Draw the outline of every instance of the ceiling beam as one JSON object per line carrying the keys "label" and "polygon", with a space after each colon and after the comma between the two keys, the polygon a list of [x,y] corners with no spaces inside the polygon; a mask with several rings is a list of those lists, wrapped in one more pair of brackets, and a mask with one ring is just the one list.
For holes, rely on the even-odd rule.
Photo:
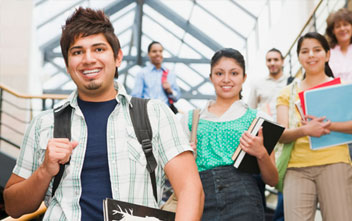
{"label": "ceiling beam", "polygon": [[136,34],[136,40],[137,58],[137,63],[138,65],[142,65],[142,51],[141,47],[142,43],[142,30],[143,12],[143,7],[144,1],[142,0],[137,0],[136,14],[135,18]]}
{"label": "ceiling beam", "polygon": [[[187,58],[173,57],[163,58],[164,63],[165,62],[176,63],[195,64],[193,63],[202,64],[209,64],[209,59],[203,58],[198,58],[200,59],[194,58]],[[47,62],[52,60],[57,57],[62,57],[62,54],[58,52],[56,52],[48,51],[47,53],[46,51],[45,57]],[[123,57],[123,61],[131,61],[136,62],[137,60],[137,56],[126,55]],[[143,65],[146,61],[149,61],[149,57],[145,56],[141,56],[141,60]]]}
{"label": "ceiling beam", "polygon": [[190,34],[195,38],[214,51],[216,51],[224,47],[209,37],[199,29],[195,26],[190,23],[174,11],[172,10],[164,4],[159,0],[145,0],[145,4],[146,4],[162,15],[169,20],[184,30],[187,30],[189,35]]}
{"label": "ceiling beam", "polygon": [[130,0],[119,0],[121,1],[117,1],[111,4],[104,9],[105,14],[106,14],[110,16],[122,9],[126,7],[132,3],[134,2]]}

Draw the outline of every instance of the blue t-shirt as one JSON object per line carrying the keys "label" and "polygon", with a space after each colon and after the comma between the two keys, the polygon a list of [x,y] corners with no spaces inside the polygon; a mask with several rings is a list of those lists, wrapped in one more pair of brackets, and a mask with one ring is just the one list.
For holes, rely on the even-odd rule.
{"label": "blue t-shirt", "polygon": [[88,134],[85,157],[81,175],[82,195],[81,193],[80,204],[82,215],[82,220],[103,220],[103,199],[107,198],[112,198],[112,195],[107,154],[107,122],[110,115],[117,103],[116,99],[104,102],[89,102],[83,101],[78,98],[78,104],[85,118],[88,130]]}

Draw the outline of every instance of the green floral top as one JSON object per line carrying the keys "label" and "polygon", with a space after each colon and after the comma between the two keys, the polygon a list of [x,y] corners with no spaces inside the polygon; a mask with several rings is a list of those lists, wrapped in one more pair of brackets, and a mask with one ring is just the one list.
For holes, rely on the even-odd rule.
{"label": "green floral top", "polygon": [[[199,171],[208,170],[220,166],[230,165],[233,164],[233,160],[231,158],[239,143],[240,138],[242,135],[248,128],[253,120],[256,118],[257,112],[256,110],[248,108],[242,116],[234,120],[228,121],[216,122],[203,119],[199,119],[199,122],[197,130],[197,156],[196,161]],[[189,130],[191,130],[192,125],[192,121],[193,111],[189,111],[188,122]]]}

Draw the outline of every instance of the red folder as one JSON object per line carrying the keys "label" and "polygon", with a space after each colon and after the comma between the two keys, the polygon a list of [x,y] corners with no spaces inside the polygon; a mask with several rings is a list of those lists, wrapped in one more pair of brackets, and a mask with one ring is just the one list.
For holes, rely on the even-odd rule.
{"label": "red folder", "polygon": [[334,85],[341,84],[341,80],[339,76],[338,78],[336,78],[330,81],[326,82],[323,83],[316,86],[300,92],[298,93],[301,104],[301,105],[304,115],[306,115],[306,112],[304,98],[304,93],[305,91],[314,89],[322,87],[330,86]]}

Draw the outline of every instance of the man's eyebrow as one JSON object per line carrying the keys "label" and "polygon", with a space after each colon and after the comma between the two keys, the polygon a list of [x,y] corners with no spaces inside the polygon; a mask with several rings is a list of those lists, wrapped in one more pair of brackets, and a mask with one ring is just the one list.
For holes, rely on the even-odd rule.
{"label": "man's eyebrow", "polygon": [[[96,43],[90,46],[94,47],[101,46],[106,46],[106,44],[104,43]],[[76,49],[81,49],[84,47],[82,46],[77,45],[79,46],[74,46],[69,49],[69,51]]]}
{"label": "man's eyebrow", "polygon": [[100,46],[106,46],[106,43],[96,43],[92,45],[93,47]]}
{"label": "man's eyebrow", "polygon": [[82,49],[84,47],[80,46],[74,46],[70,48],[69,51],[71,51],[75,49]]}

